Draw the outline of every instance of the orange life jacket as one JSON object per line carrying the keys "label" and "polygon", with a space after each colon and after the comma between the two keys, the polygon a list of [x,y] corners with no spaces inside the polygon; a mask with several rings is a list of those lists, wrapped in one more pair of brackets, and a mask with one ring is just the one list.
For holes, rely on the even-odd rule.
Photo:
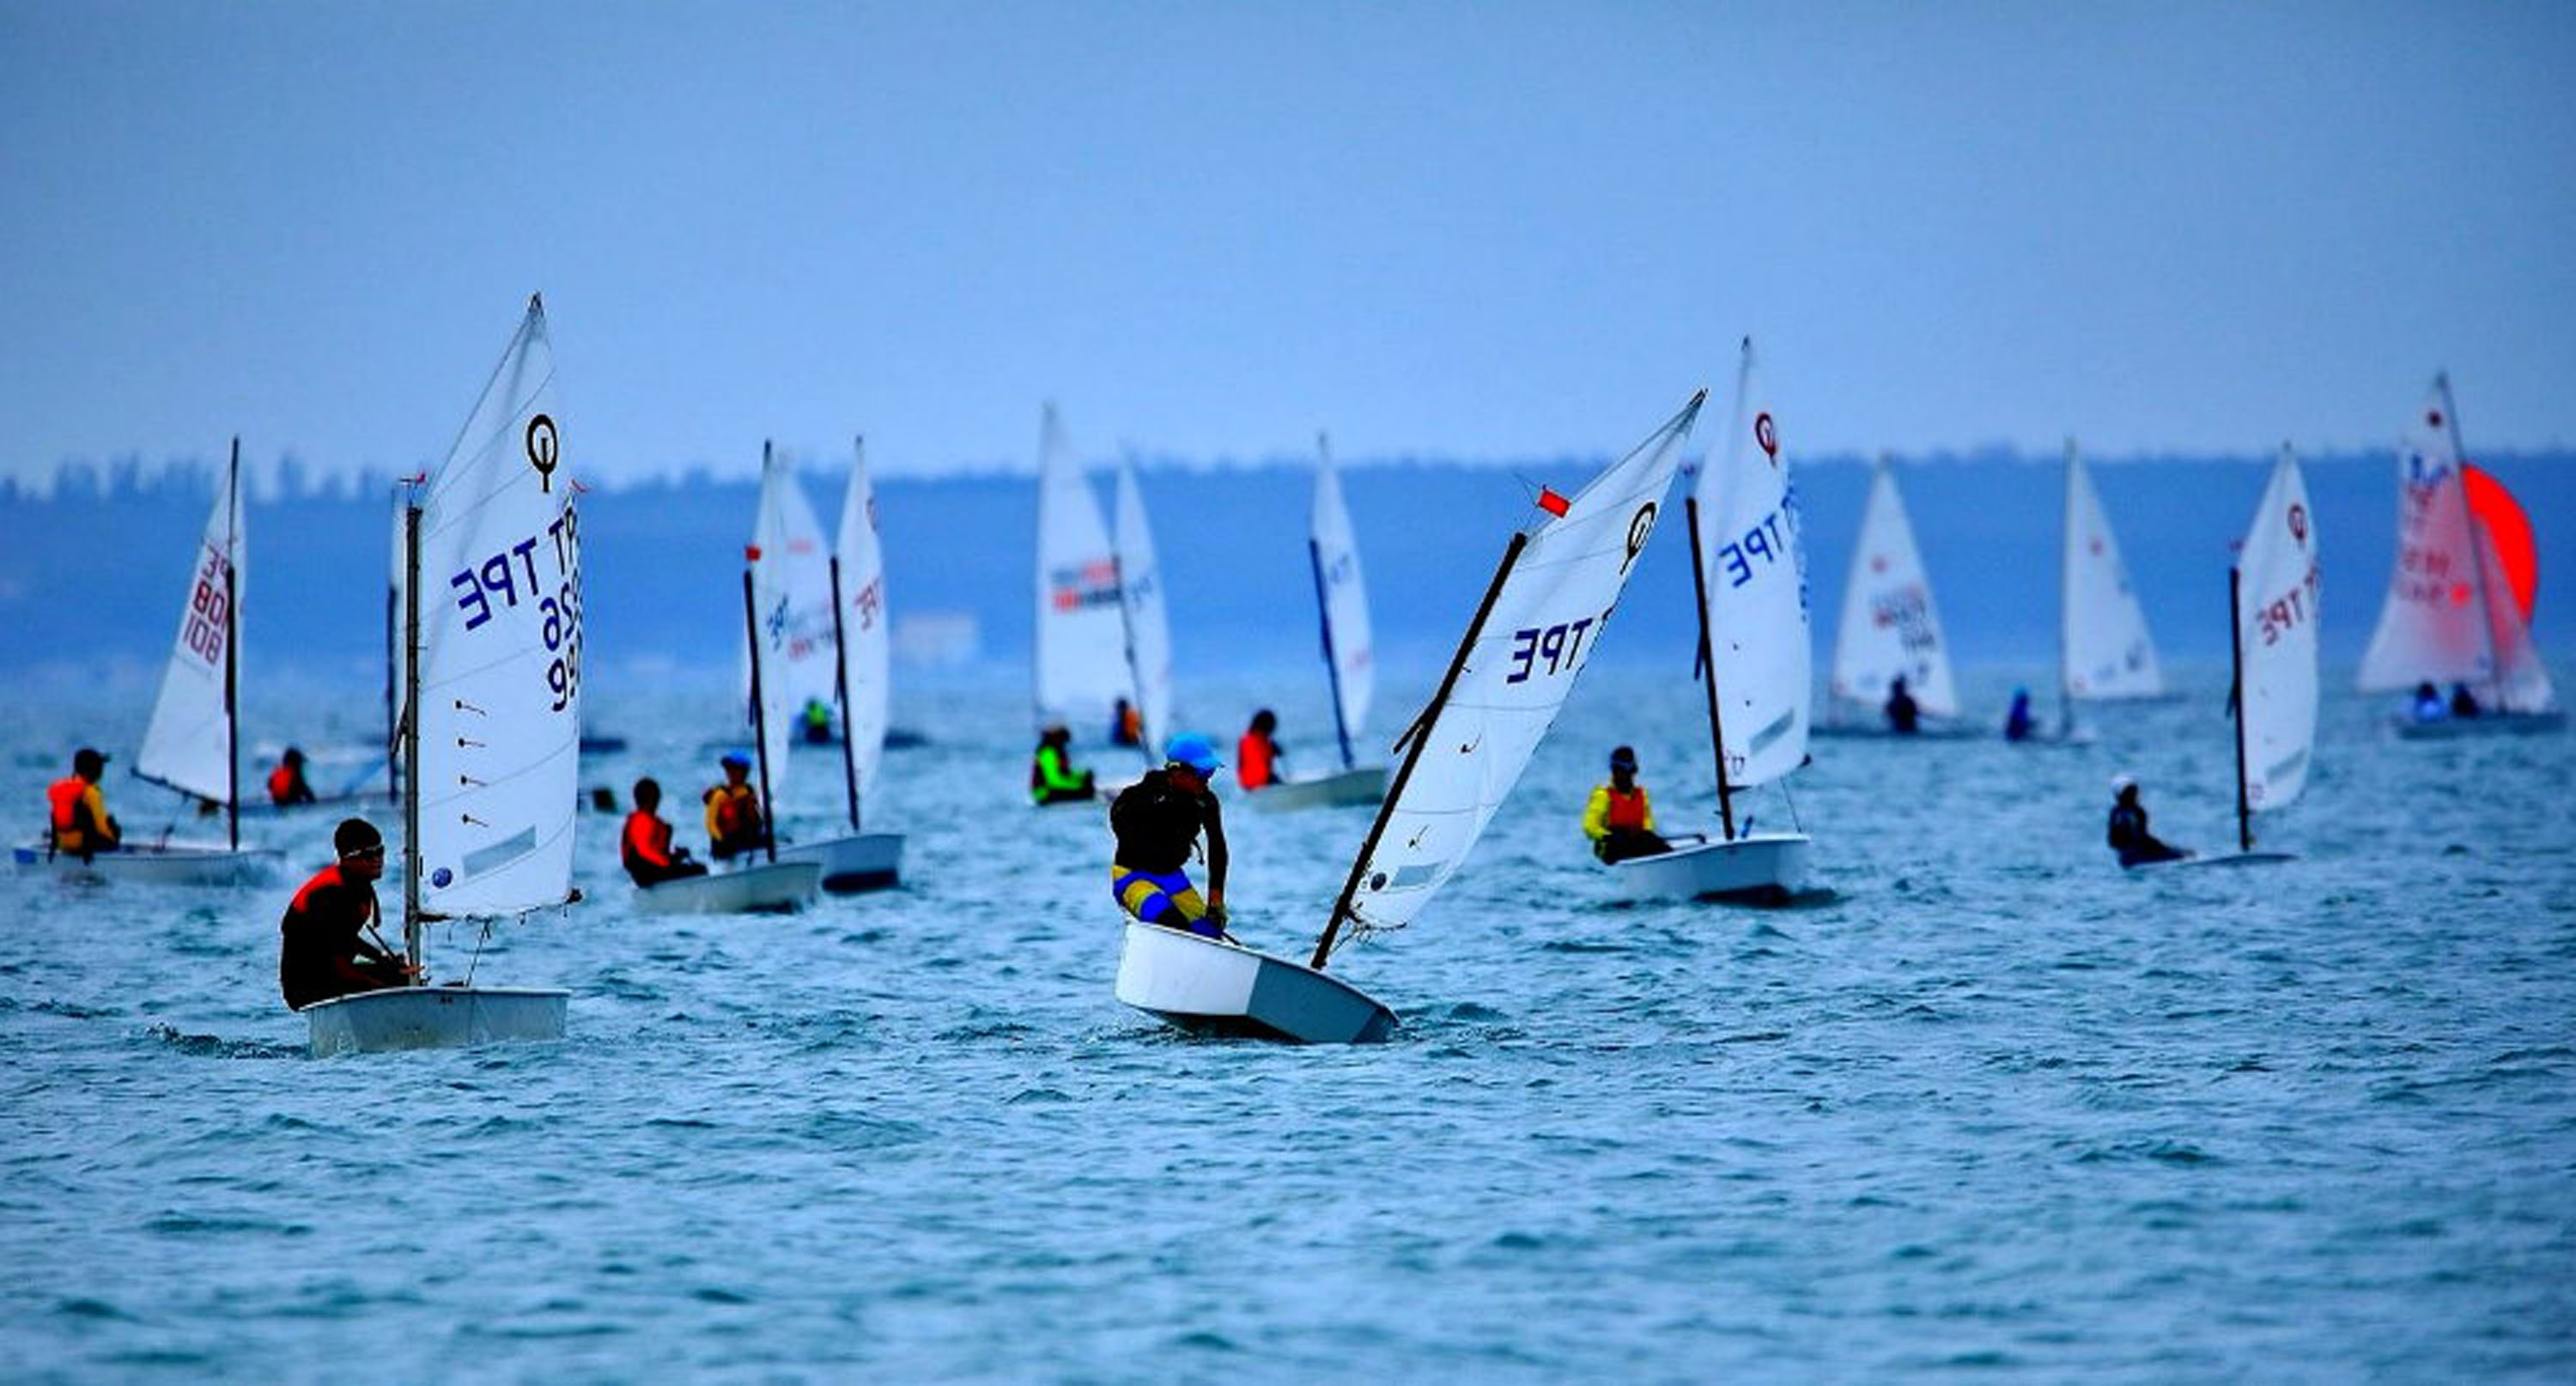
{"label": "orange life jacket", "polygon": [[626,821],[622,842],[622,856],[630,867],[639,862],[655,867],[671,866],[669,847],[673,831],[670,825],[648,811],[638,809],[630,813]]}
{"label": "orange life jacket", "polygon": [[1239,741],[1236,773],[1239,785],[1247,791],[1271,785],[1276,779],[1274,760],[1274,743],[1267,737],[1255,732],[1247,732]]}
{"label": "orange life jacket", "polygon": [[291,767],[282,763],[271,771],[267,778],[267,789],[273,803],[282,805],[292,801],[297,777]]}
{"label": "orange life jacket", "polygon": [[[95,786],[83,776],[74,774],[52,783],[47,791],[54,846],[57,851],[77,853],[98,845],[87,841],[87,828],[96,827],[104,837],[106,824]],[[85,814],[81,808],[86,801],[90,807]]]}
{"label": "orange life jacket", "polygon": [[1613,830],[1643,830],[1647,827],[1648,813],[1648,801],[1641,785],[1623,793],[1613,785],[1606,788],[1607,799],[1606,826]]}
{"label": "orange life jacket", "polygon": [[709,807],[708,828],[711,839],[718,843],[756,836],[763,822],[756,791],[747,784],[738,787],[726,784],[716,786],[707,791],[705,798]]}

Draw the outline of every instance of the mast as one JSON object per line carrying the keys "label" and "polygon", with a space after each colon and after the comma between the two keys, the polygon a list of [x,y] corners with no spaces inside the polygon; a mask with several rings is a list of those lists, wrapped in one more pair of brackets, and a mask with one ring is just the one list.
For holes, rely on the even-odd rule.
{"label": "mast", "polygon": [[839,556],[834,553],[829,562],[829,568],[835,642],[835,696],[838,701],[841,723],[846,795],[849,819],[853,832],[861,829],[860,799],[847,673],[845,639],[843,622]]}
{"label": "mast", "polygon": [[2251,852],[2253,838],[2250,829],[2250,809],[2246,786],[2245,695],[2239,615],[2240,569],[2231,565],[2229,582],[2230,604],[2231,655],[2236,779],[2236,806],[2241,852]]}
{"label": "mast", "polygon": [[2505,711],[2500,651],[2496,647],[2484,569],[2482,528],[2467,499],[2467,459],[2446,370],[2436,377],[2445,423],[2451,441],[2458,502],[2461,511],[2476,598],[2479,632],[2490,677],[2492,705],[2499,713]]}
{"label": "mast", "polygon": [[419,670],[420,602],[419,591],[421,510],[407,501],[404,510],[404,556],[402,670],[403,681],[400,758],[401,799],[406,850],[403,870],[404,945],[407,963],[416,970],[422,965],[422,943],[419,766],[420,741]]}
{"label": "mast", "polygon": [[[384,637],[385,671],[384,694],[385,741],[388,757],[388,793],[399,804],[406,774],[401,765],[398,744],[401,738],[400,718],[402,705],[401,677],[397,647],[402,627],[402,598],[389,579],[385,600]],[[393,489],[399,507],[402,488],[398,482]]]}
{"label": "mast", "polygon": [[1309,552],[1318,605],[1322,653],[1327,670],[1331,704],[1344,770],[1354,769],[1355,761],[1342,708],[1342,699],[1325,578],[1318,542],[1310,535]]}
{"label": "mast", "polygon": [[775,804],[771,798],[769,768],[766,752],[766,727],[753,574],[747,564],[743,577],[743,595],[751,676],[750,700],[755,732],[755,756],[759,769],[764,844],[768,860],[775,863]]}
{"label": "mast", "polygon": [[1403,792],[1425,749],[1429,731],[1446,704],[1493,607],[1529,538],[1526,532],[1515,532],[1478,608],[1434,696],[1405,735],[1406,754],[1355,858],[1349,875],[1314,950],[1309,966],[1319,971],[1324,968],[1343,920],[1351,916],[1352,903],[1368,862],[1402,798]]}
{"label": "mast", "polygon": [[237,567],[245,547],[240,538],[239,490],[239,436],[234,435],[228,469],[225,574],[225,641],[226,659],[224,693],[227,745],[227,819],[229,850],[240,851],[239,820],[240,787],[239,782],[238,651],[239,622],[238,613],[239,584]]}
{"label": "mast", "polygon": [[1699,518],[1696,496],[1685,497],[1685,511],[1689,534],[1695,590],[1698,598],[1698,662],[1704,674],[1704,687],[1710,737],[1724,836],[1730,842],[1736,838],[1731,809],[1731,792],[1727,776],[1708,607],[1708,593],[1701,553]]}
{"label": "mast", "polygon": [[2074,727],[2072,681],[2069,665],[2071,650],[2070,631],[2076,615],[2073,610],[2077,537],[2076,470],[2079,465],[2076,442],[2071,436],[2066,440],[2064,470],[2064,500],[2062,510],[2060,653],[2061,735],[2071,738]]}

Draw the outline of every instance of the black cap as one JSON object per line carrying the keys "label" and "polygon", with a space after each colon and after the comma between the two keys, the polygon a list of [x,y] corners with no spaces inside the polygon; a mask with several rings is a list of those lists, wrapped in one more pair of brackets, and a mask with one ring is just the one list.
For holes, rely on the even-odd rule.
{"label": "black cap", "polygon": [[73,759],[73,764],[76,772],[100,769],[110,757],[92,747],[83,746],[77,750]]}
{"label": "black cap", "polygon": [[334,832],[335,851],[343,857],[371,848],[380,848],[384,843],[378,830],[367,820],[353,817],[342,821]]}
{"label": "black cap", "polygon": [[1637,768],[1636,754],[1631,747],[1623,745],[1613,749],[1609,758],[1609,765],[1613,770],[1622,768],[1633,770]]}

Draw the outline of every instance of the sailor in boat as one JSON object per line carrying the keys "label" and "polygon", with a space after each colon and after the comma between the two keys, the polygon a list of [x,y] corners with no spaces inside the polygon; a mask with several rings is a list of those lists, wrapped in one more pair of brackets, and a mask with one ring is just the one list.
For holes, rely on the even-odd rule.
{"label": "sailor in boat", "polygon": [[820,698],[808,697],[799,714],[799,731],[806,744],[827,745],[833,742],[830,705]]}
{"label": "sailor in boat", "polygon": [[1609,755],[1610,780],[1592,789],[1583,818],[1583,829],[1597,858],[1606,864],[1631,858],[1661,854],[1671,850],[1670,844],[1655,831],[1654,817],[1647,792],[1636,779],[1638,761],[1632,747],[1618,746]]}
{"label": "sailor in boat", "polygon": [[2015,687],[2004,729],[2004,737],[2009,742],[2021,742],[2029,739],[2034,729],[2034,720],[2031,713],[2030,696],[2026,688]]}
{"label": "sailor in boat", "polygon": [[1897,734],[1914,735],[1919,730],[1919,708],[1911,694],[1904,676],[1898,675],[1893,678],[1884,710],[1891,731]]}
{"label": "sailor in boat", "polygon": [[2473,719],[2481,716],[2482,708],[2464,682],[2455,682],[2449,704],[2450,717],[2461,719]]}
{"label": "sailor in boat", "polygon": [[726,781],[704,792],[705,824],[709,836],[711,856],[720,862],[760,850],[767,842],[766,816],[757,791],[747,782],[752,762],[741,752],[729,752],[720,758]]}
{"label": "sailor in boat", "polygon": [[2164,844],[2150,832],[2148,816],[2140,800],[2140,789],[2133,778],[2124,774],[2114,777],[2115,803],[2108,817],[2107,842],[2116,851],[2122,868],[2151,863],[2188,859],[2193,853]]}
{"label": "sailor in boat", "polygon": [[1284,754],[1273,735],[1277,727],[1277,718],[1272,710],[1264,708],[1255,713],[1245,734],[1239,739],[1236,778],[1240,787],[1247,791],[1259,790],[1282,780],[1280,763]]}
{"label": "sailor in boat", "polygon": [[[1114,799],[1109,814],[1115,841],[1111,881],[1118,904],[1139,921],[1224,939],[1227,915],[1223,899],[1229,858],[1218,801],[1208,783],[1219,765],[1212,743],[1204,736],[1184,732],[1168,743],[1166,766],[1148,772]],[[1203,899],[1184,870],[1203,833],[1210,888]]]}
{"label": "sailor in boat", "polygon": [[1112,715],[1110,733],[1111,744],[1122,747],[1136,747],[1141,745],[1143,732],[1141,712],[1124,696],[1116,698]]}
{"label": "sailor in boat", "polygon": [[2412,719],[2420,724],[2442,721],[2450,714],[2435,684],[2428,680],[2419,683],[2414,693],[2411,708]]}
{"label": "sailor in boat", "polygon": [[73,757],[73,773],[53,783],[47,791],[49,813],[48,830],[49,852],[75,856],[86,862],[96,854],[116,851],[122,843],[118,822],[106,809],[99,784],[108,756],[90,747],[81,747]]}
{"label": "sailor in boat", "polygon": [[411,984],[417,976],[402,957],[373,935],[378,914],[374,884],[384,872],[386,853],[379,831],[362,817],[344,820],[334,832],[335,863],[316,874],[294,896],[281,921],[280,983],[285,1002],[295,1010],[338,996]]}
{"label": "sailor in boat", "polygon": [[644,776],[633,785],[634,810],[627,816],[621,838],[621,857],[623,865],[638,886],[649,887],[668,880],[705,875],[708,867],[691,859],[688,849],[672,847],[673,826],[657,814],[662,792],[657,780]]}
{"label": "sailor in boat", "polygon": [[1062,724],[1051,724],[1043,730],[1033,757],[1029,787],[1033,801],[1039,805],[1092,800],[1096,793],[1091,770],[1076,770],[1070,761],[1070,730]]}
{"label": "sailor in boat", "polygon": [[316,803],[317,797],[305,775],[306,756],[299,748],[291,746],[284,751],[279,764],[267,775],[266,786],[272,804],[284,806]]}

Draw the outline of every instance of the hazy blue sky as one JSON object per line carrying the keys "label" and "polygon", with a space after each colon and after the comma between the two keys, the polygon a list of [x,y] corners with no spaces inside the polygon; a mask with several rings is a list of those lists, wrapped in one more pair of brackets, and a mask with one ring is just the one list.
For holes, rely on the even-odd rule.
{"label": "hazy blue sky", "polygon": [[765,435],[832,458],[862,428],[881,468],[1030,463],[1042,398],[1060,399],[1079,448],[1245,457],[1300,453],[1327,426],[1346,455],[1600,453],[1630,445],[1700,383],[1728,389],[1739,334],[1761,338],[1792,451],[1966,449],[2001,440],[2050,456],[2070,430],[2099,452],[2385,445],[2437,366],[2453,370],[2473,451],[2576,440],[2576,4],[1092,4],[106,3],[0,0],[0,470],[44,474],[65,456],[212,454],[237,430],[254,453],[393,467],[442,452],[534,288],[548,297],[574,466],[607,480],[703,462],[750,470]]}

